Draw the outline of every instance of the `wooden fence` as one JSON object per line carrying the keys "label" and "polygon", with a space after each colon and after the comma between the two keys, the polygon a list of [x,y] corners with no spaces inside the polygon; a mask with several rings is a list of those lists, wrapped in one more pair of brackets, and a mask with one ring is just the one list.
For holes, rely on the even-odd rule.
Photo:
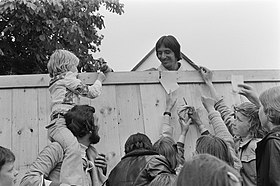
{"label": "wooden fence", "polygon": [[[200,98],[201,95],[210,95],[198,72],[194,71],[186,72],[146,72],[118,72],[110,73],[103,85],[102,95],[94,100],[82,99],[82,104],[88,104],[95,107],[99,118],[101,141],[96,145],[100,152],[107,154],[117,154],[109,161],[109,170],[118,163],[120,159],[124,154],[124,143],[130,135],[137,132],[141,132],[147,134],[151,139],[153,143],[158,139],[161,121],[165,106],[165,102],[166,92],[159,82],[159,77],[166,76],[170,76],[175,77],[180,87],[174,93],[178,100],[176,105],[183,104],[183,96],[191,106],[192,105],[199,109],[203,122],[207,123],[207,115],[201,103]],[[0,77],[0,145],[10,148],[16,154],[16,167],[20,172],[20,178],[28,166],[34,161],[38,154],[48,143],[46,126],[49,122],[50,108],[50,98],[48,90],[49,76],[46,74],[40,75],[4,76]],[[280,84],[280,70],[247,70],[245,71],[214,71],[213,81],[218,93],[224,96],[226,103],[230,106],[245,101],[245,98],[232,92],[232,86],[231,81],[232,75],[243,75],[245,83],[251,84],[259,93],[266,89]],[[194,150],[196,139],[200,136],[195,126],[191,126],[187,136],[185,148],[185,158],[190,157]],[[88,84],[92,84],[96,78],[96,73],[80,74],[81,79]],[[177,121],[176,110],[172,114],[172,122],[175,123],[175,130],[174,137],[177,141],[179,135],[180,127]]]}

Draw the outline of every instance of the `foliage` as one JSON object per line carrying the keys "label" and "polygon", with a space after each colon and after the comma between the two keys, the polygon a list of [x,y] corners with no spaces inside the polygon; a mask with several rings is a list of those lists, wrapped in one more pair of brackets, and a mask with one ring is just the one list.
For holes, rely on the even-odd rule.
{"label": "foliage", "polygon": [[99,13],[100,6],[104,7],[109,11],[120,15],[124,12],[123,9],[124,5],[117,0],[2,0],[0,3],[0,74],[20,74],[43,73],[47,73],[46,65],[49,57],[55,49],[62,48],[69,50],[76,54],[80,61],[79,69],[87,64],[93,64],[98,61],[94,59],[90,53],[92,53],[100,50],[99,47],[104,36],[99,34],[98,31],[104,28],[104,16]]}

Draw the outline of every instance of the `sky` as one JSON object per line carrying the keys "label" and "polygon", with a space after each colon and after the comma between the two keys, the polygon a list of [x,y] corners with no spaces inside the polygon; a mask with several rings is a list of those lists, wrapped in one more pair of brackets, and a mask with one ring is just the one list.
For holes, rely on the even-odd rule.
{"label": "sky", "polygon": [[103,8],[100,13],[104,15],[105,25],[106,28],[99,32],[105,36],[100,47],[101,52],[95,53],[94,58],[103,57],[115,71],[130,71],[136,64],[140,62],[149,51],[154,47],[157,40],[164,35],[172,35],[176,37],[181,46],[181,51],[199,66],[204,66],[214,70],[280,69],[280,0],[119,0],[119,2],[124,4],[124,14],[120,15],[106,11]]}

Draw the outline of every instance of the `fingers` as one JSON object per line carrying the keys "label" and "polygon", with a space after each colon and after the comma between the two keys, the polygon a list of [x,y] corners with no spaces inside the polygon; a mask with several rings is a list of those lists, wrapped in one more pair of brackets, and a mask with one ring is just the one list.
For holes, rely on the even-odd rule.
{"label": "fingers", "polygon": [[107,167],[107,163],[105,157],[105,155],[101,154],[99,154],[94,161],[95,166],[98,167],[104,168]]}
{"label": "fingers", "polygon": [[237,86],[242,88],[245,89],[252,89],[252,87],[250,85],[246,84],[238,84]]}

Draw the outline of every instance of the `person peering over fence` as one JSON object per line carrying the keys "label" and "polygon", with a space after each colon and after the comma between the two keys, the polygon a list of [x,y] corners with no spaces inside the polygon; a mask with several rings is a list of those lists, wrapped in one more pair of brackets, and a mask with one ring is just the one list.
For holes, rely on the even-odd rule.
{"label": "person peering over fence", "polygon": [[15,160],[15,156],[12,151],[4,147],[0,146],[0,186],[13,186],[16,184],[18,172],[15,168],[14,165]]}
{"label": "person peering over fence", "polygon": [[186,70],[181,64],[179,61],[183,58],[181,58],[181,53],[180,49],[181,47],[179,43],[175,37],[171,35],[166,35],[168,36],[163,36],[157,41],[155,46],[156,54],[157,58],[160,60],[161,64],[158,68],[152,68],[147,70],[150,71],[157,71],[155,70],[162,71],[182,71]]}
{"label": "person peering over fence", "polygon": [[[68,111],[64,116],[66,121],[66,125],[76,138],[79,143],[80,147],[80,154],[81,162],[83,162],[83,174],[82,174],[84,182],[83,181],[83,186],[97,185],[101,185],[105,182],[106,178],[105,174],[107,169],[107,164],[106,159],[103,154],[99,154],[95,148],[94,145],[98,143],[100,139],[100,137],[98,133],[99,129],[98,119],[95,113],[95,108],[87,105],[77,105]],[[65,152],[62,146],[57,142],[52,142],[41,151],[36,160],[32,163],[27,172],[21,181],[20,186],[43,186],[41,185],[60,186],[61,184],[60,178],[62,171],[62,163],[65,158]]]}
{"label": "person peering over fence", "polygon": [[79,59],[70,51],[59,49],[52,54],[47,65],[51,78],[49,88],[51,99],[51,123],[46,127],[48,130],[48,135],[51,141],[58,141],[65,151],[65,157],[61,167],[62,171],[60,176],[62,184],[82,186],[84,181],[82,176],[83,174],[82,163],[80,153],[80,146],[76,138],[69,129],[65,126],[64,114],[75,105],[79,105],[80,96],[86,97],[93,99],[99,96],[102,90],[102,83],[106,77],[103,72],[99,72],[97,79],[92,86],[84,85],[81,80],[77,78],[78,74],[77,67],[79,63]]}

